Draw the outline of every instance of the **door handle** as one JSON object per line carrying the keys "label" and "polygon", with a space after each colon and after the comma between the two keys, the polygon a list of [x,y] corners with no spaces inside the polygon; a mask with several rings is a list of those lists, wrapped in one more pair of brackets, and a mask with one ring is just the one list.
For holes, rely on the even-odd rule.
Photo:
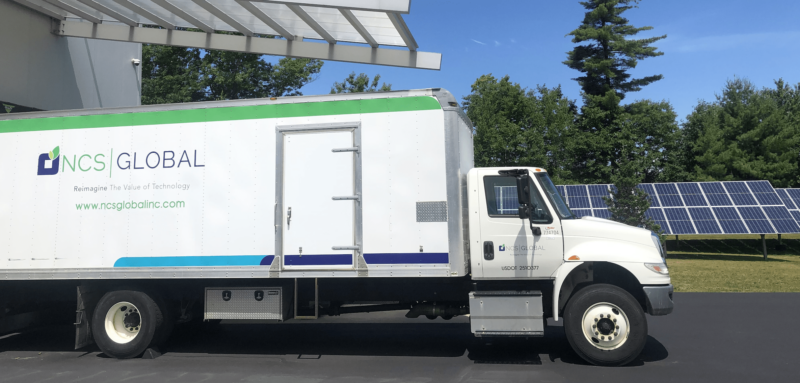
{"label": "door handle", "polygon": [[291,207],[288,207],[287,216],[287,227],[290,226],[291,216]]}
{"label": "door handle", "polygon": [[484,259],[487,260],[493,260],[494,258],[494,246],[492,241],[485,241],[484,244]]}
{"label": "door handle", "polygon": [[532,230],[532,234],[535,236],[541,236],[542,233],[540,227],[533,227]]}

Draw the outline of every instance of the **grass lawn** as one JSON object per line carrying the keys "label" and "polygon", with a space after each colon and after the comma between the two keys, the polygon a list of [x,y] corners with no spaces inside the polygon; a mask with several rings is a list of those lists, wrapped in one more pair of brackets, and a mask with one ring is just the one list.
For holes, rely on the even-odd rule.
{"label": "grass lawn", "polygon": [[743,235],[741,236],[680,236],[680,240],[677,244],[674,236],[667,236],[668,264],[673,284],[677,292],[800,292],[800,235],[783,235],[784,250],[775,250],[778,244],[777,235],[767,236],[768,260],[764,262],[760,235]]}

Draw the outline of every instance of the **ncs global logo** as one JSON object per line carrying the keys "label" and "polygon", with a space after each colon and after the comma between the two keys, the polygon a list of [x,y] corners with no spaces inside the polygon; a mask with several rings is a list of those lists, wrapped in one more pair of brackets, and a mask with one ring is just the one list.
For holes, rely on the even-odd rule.
{"label": "ncs global logo", "polygon": [[59,172],[60,152],[58,145],[51,151],[47,153],[40,154],[38,161],[38,166],[37,175],[54,175]]}
{"label": "ncs global logo", "polygon": [[505,245],[504,244],[502,245],[499,246],[499,251],[505,251]]}
{"label": "ncs global logo", "polygon": [[120,171],[151,169],[161,168],[165,169],[196,168],[205,168],[205,164],[200,163],[203,157],[198,160],[198,151],[194,150],[192,155],[192,150],[177,150],[151,151],[146,154],[139,152],[125,152],[119,153],[114,161],[114,152],[111,148],[109,154],[101,153],[94,154],[68,155],[60,153],[60,149],[57,145],[51,152],[39,154],[37,175],[55,175],[59,173],[75,173],[77,168],[80,172],[98,171],[96,172],[107,171],[110,178],[114,168]]}

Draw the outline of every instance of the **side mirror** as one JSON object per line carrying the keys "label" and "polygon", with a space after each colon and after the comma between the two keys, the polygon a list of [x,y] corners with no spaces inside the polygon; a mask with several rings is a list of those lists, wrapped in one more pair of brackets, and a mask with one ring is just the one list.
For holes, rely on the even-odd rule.
{"label": "side mirror", "polygon": [[[511,170],[503,170],[498,173],[501,175],[515,177],[517,189],[519,207],[518,210],[519,218],[524,220],[526,219],[530,220],[531,216],[534,214],[536,207],[532,205],[531,194],[531,189],[532,180],[527,169],[515,169]],[[536,236],[541,236],[541,229],[533,225],[533,222],[529,222],[532,232]]]}

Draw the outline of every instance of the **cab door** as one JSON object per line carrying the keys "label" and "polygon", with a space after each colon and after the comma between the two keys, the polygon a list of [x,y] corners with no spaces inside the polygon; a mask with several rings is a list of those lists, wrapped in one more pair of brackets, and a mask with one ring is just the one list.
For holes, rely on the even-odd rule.
{"label": "cab door", "polygon": [[535,177],[531,177],[531,200],[535,207],[530,222],[542,232],[535,236],[527,219],[520,219],[518,213],[518,203],[516,181],[513,176],[500,175],[497,169],[478,170],[478,184],[480,227],[481,265],[484,279],[548,279],[563,262],[563,240],[560,222],[549,203],[543,197],[543,193],[536,181]]}

